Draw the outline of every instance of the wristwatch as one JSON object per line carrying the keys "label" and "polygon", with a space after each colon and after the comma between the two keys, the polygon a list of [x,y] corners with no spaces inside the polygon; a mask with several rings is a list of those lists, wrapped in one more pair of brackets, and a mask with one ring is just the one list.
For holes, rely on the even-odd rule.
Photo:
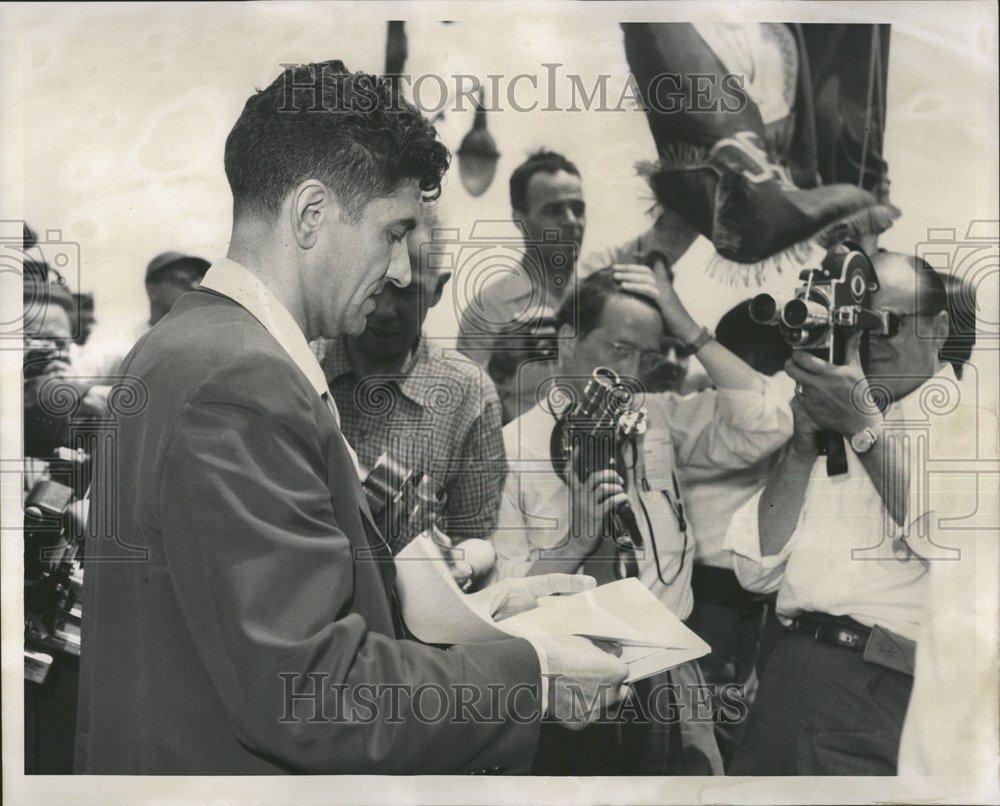
{"label": "wristwatch", "polygon": [[850,437],[850,443],[853,450],[858,454],[863,454],[869,451],[876,443],[881,434],[882,430],[881,424],[874,427],[868,427]]}
{"label": "wristwatch", "polygon": [[704,326],[697,337],[691,342],[690,342],[685,345],[691,354],[695,354],[709,342],[715,338],[714,334]]}

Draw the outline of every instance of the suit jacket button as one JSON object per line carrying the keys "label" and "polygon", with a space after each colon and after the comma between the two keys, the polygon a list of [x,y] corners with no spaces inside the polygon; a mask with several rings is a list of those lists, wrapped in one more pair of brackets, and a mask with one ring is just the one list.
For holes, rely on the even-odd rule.
{"label": "suit jacket button", "polygon": [[494,766],[490,768],[490,773],[495,775],[502,774],[505,770],[505,768],[501,766]]}

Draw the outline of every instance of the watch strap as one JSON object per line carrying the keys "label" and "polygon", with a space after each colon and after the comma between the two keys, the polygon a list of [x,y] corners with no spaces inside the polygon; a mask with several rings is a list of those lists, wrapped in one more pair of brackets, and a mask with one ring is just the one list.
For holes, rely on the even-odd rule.
{"label": "watch strap", "polygon": [[[857,453],[866,453],[874,447],[881,435],[882,431],[881,424],[874,426],[869,426],[853,435],[849,439],[852,449]],[[859,447],[855,444],[862,436],[867,436],[864,447]]]}
{"label": "watch strap", "polygon": [[715,338],[714,334],[709,330],[703,326],[699,335],[691,342],[686,345],[693,355],[695,354],[707,344]]}

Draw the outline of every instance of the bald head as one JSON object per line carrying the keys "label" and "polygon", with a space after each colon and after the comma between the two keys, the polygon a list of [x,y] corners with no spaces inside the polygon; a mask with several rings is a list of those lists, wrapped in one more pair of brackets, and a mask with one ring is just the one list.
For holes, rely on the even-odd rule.
{"label": "bald head", "polygon": [[916,256],[881,249],[876,255],[873,262],[880,285],[903,295],[907,295],[912,299],[915,308],[925,312],[935,314],[947,310],[947,294],[944,282],[939,273],[923,259]]}

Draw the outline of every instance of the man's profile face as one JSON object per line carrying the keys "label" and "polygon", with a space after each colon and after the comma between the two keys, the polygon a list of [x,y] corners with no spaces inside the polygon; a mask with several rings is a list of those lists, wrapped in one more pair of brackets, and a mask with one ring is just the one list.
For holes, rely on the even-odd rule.
{"label": "man's profile face", "polygon": [[68,312],[61,306],[49,301],[28,320],[24,324],[24,334],[25,343],[24,366],[25,378],[34,377],[45,372],[50,372],[65,365],[54,364],[52,360],[64,362],[67,358],[67,350],[71,337],[72,329]]}
{"label": "man's profile face", "polygon": [[562,369],[568,374],[581,378],[589,376],[597,366],[609,367],[623,378],[639,378],[643,354],[650,356],[659,352],[663,331],[662,316],[652,306],[634,297],[622,294],[613,294],[606,300],[598,326],[582,338],[577,339],[569,345],[570,349],[560,348],[560,355],[566,354],[567,359]]}
{"label": "man's profile face", "polygon": [[54,342],[68,342],[71,338],[71,327],[69,315],[63,307],[50,301],[45,303],[42,309],[25,322],[24,331],[24,336],[30,338],[50,340]]}
{"label": "man's profile face", "polygon": [[523,221],[529,240],[544,244],[546,231],[559,231],[558,244],[542,247],[548,271],[554,270],[568,277],[579,255],[585,230],[586,210],[580,177],[562,170],[552,173],[540,171],[533,174],[528,183],[526,193],[526,210],[514,212]]}
{"label": "man's profile face", "polygon": [[873,304],[875,308],[891,311],[901,317],[898,335],[891,338],[872,335],[869,342],[869,355],[865,369],[867,378],[886,387],[897,400],[915,389],[936,373],[940,363],[938,353],[947,334],[948,320],[945,311],[935,315],[926,315],[921,307],[922,301],[918,292],[918,281],[916,273],[903,256],[890,254],[878,256],[875,263],[880,289],[874,295]]}
{"label": "man's profile face", "polygon": [[408,249],[412,279],[409,285],[401,287],[389,282],[375,298],[376,308],[367,318],[367,325],[364,333],[355,339],[355,345],[366,353],[381,359],[403,357],[416,345],[429,309],[439,301],[447,275],[429,266],[421,266],[420,244],[430,237],[425,228],[420,228],[408,237]]}
{"label": "man's profile face", "polygon": [[408,182],[392,194],[370,201],[354,220],[345,214],[325,215],[323,223],[323,231],[310,264],[303,275],[304,290],[311,320],[317,322],[320,336],[334,338],[342,334],[356,337],[365,331],[367,317],[376,310],[375,297],[390,283],[403,288],[410,283],[410,263],[407,247],[407,239],[418,218],[421,192],[416,182]]}

